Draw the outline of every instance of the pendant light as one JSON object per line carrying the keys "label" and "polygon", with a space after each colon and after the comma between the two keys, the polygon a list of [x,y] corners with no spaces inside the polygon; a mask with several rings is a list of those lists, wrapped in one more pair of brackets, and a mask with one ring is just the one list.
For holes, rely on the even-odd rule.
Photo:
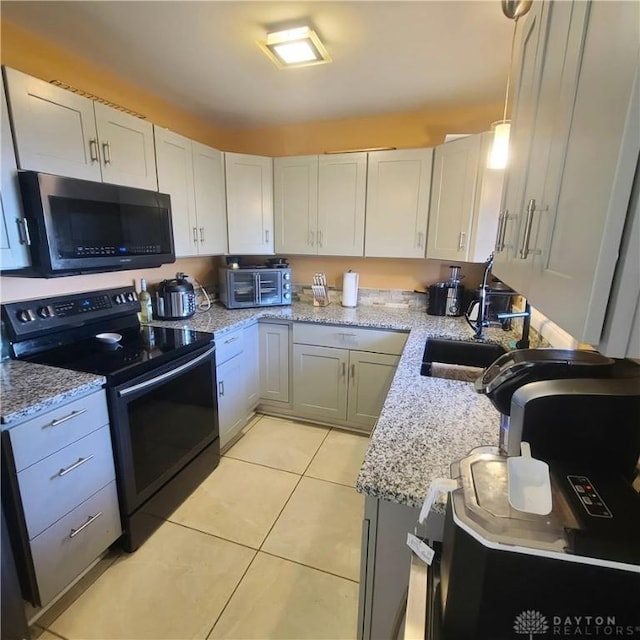
{"label": "pendant light", "polygon": [[492,146],[488,158],[488,168],[495,169],[504,169],[508,161],[510,130],[511,123],[507,118],[507,113],[512,69],[518,19],[526,14],[529,10],[533,0],[502,0],[502,8],[504,15],[510,19],[514,20],[514,29],[512,38],[510,59],[505,98],[503,115],[503,119],[496,122],[492,123],[493,139]]}

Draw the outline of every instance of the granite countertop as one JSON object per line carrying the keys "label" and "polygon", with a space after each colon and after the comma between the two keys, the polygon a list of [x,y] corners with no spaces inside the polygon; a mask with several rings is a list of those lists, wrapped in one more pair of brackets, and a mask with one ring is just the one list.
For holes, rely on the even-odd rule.
{"label": "granite countertop", "polygon": [[[153,321],[158,325],[183,327],[212,332],[217,336],[253,323],[259,318],[268,318],[391,329],[410,332],[393,381],[358,477],[356,487],[359,492],[378,498],[420,508],[433,478],[449,476],[449,466],[452,461],[463,457],[473,448],[483,445],[497,445],[500,415],[487,398],[475,392],[471,382],[424,376],[419,373],[425,342],[430,335],[463,340],[472,340],[472,331],[463,318],[429,316],[423,312],[383,307],[361,307],[350,309],[333,304],[326,307],[314,307],[305,303],[294,303],[291,307],[242,310],[229,310],[216,306],[185,321]],[[497,328],[488,328],[485,341],[506,345],[515,335]]]}
{"label": "granite countertop", "polygon": [[[358,326],[409,332],[408,339],[358,477],[356,487],[359,492],[378,498],[414,507],[421,506],[433,478],[449,476],[449,464],[479,445],[496,445],[498,437],[499,414],[487,398],[474,392],[471,382],[424,376],[419,373],[426,337],[435,336],[464,340],[470,340],[473,333],[463,318],[429,316],[423,312],[383,307],[344,308],[336,303],[322,308],[299,302],[288,307],[229,310],[215,304],[210,310],[181,321],[153,321],[152,325],[189,328],[214,334],[218,338],[229,332],[254,323],[260,318]],[[19,361],[6,361],[1,364],[2,425],[12,425],[32,415],[101,387],[105,381],[103,377]],[[486,334],[486,342],[506,344],[514,335],[491,327]]]}
{"label": "granite countertop", "polygon": [[22,361],[8,360],[0,363],[0,390],[2,402],[0,421],[2,429],[9,428],[34,415],[102,388],[106,378],[98,375],[78,372]]}

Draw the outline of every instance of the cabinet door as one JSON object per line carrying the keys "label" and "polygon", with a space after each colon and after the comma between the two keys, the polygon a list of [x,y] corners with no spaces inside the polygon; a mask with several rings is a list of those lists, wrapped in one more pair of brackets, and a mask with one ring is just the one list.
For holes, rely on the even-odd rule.
{"label": "cabinet door", "polygon": [[273,254],[274,243],[273,236],[273,167],[272,158],[234,153],[225,153],[226,173],[229,252],[233,254]]}
{"label": "cabinet door", "polygon": [[473,211],[475,203],[476,184],[480,151],[480,136],[473,135],[436,147],[435,151],[427,249],[426,258],[466,261],[471,232]]}
{"label": "cabinet door", "polygon": [[368,156],[366,216],[365,257],[425,258],[425,254],[433,155],[433,148],[369,152]]}
{"label": "cabinet door", "polygon": [[93,101],[12,69],[4,67],[19,168],[96,181],[101,181],[101,169],[99,160]]}
{"label": "cabinet door", "polygon": [[157,156],[158,185],[160,192],[169,194],[171,198],[172,219],[176,257],[191,256],[198,254],[198,232],[195,211],[195,200],[191,140],[165,129],[155,126],[155,133]]}
{"label": "cabinet door", "polygon": [[0,136],[1,152],[0,175],[1,180],[0,199],[0,269],[4,270],[25,267],[30,264],[30,258],[25,236],[21,238],[19,225],[24,224],[21,202],[17,177],[17,168],[4,90],[4,85],[0,81],[0,93],[1,127]]}
{"label": "cabinet door", "polygon": [[192,141],[194,183],[195,195],[195,207],[198,230],[198,255],[219,255],[227,252],[227,223],[224,172],[224,156],[221,151],[196,142]]}
{"label": "cabinet door", "polygon": [[382,409],[394,376],[400,357],[385,354],[351,351],[349,355],[349,387],[347,420],[351,423],[369,430],[373,427]]}
{"label": "cabinet door", "polygon": [[[640,41],[638,37],[640,10],[638,3],[553,3],[539,105],[553,120],[547,161],[539,163],[544,172],[544,191],[540,201],[532,191],[525,196],[537,199],[531,236],[532,259],[532,278],[529,294],[532,304],[580,342],[598,344],[602,331],[640,149],[640,109],[638,104]],[[564,51],[564,64],[559,69],[555,59],[558,51]],[[557,32],[564,15],[566,28]]]}
{"label": "cabinet door", "polygon": [[259,330],[258,323],[247,327],[243,331],[243,354],[245,366],[245,403],[247,416],[250,416],[260,400],[260,361]]}
{"label": "cabinet door", "polygon": [[317,254],[318,170],[318,156],[313,156],[274,158],[274,190],[275,253]]}
{"label": "cabinet door", "polygon": [[289,402],[289,356],[290,352],[289,341],[289,326],[284,324],[268,323],[261,323],[259,324],[260,356],[260,398],[264,401]]}
{"label": "cabinet door", "polygon": [[319,157],[318,200],[318,227],[317,246],[319,255],[364,256],[365,203],[366,187],[367,153],[347,153],[323,156]]}
{"label": "cabinet door", "polygon": [[244,379],[244,363],[242,354],[238,354],[223,364],[218,366],[216,370],[218,389],[218,407],[220,442],[221,447],[226,446],[239,432],[245,424],[246,414],[246,405]]}
{"label": "cabinet door", "polygon": [[95,101],[94,105],[102,167],[102,181],[110,183],[152,190],[158,190],[153,131],[153,125],[149,122],[99,103]]}
{"label": "cabinet door", "polygon": [[349,356],[348,350],[297,344],[293,344],[293,404],[295,414],[306,417],[315,417],[330,421],[345,421],[347,411],[347,371]]}

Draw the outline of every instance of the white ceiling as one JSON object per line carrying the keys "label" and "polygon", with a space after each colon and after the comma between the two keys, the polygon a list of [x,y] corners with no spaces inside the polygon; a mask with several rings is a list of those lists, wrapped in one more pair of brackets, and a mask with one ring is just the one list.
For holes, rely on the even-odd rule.
{"label": "white ceiling", "polygon": [[[500,103],[504,99],[513,23],[503,15],[499,0],[285,1],[102,1],[84,0],[60,2],[54,0],[42,1],[2,0],[2,16],[48,38],[181,107],[224,127],[239,128],[373,115],[423,109]],[[254,43],[271,27],[307,18],[315,27],[334,61],[329,64],[280,71]]]}

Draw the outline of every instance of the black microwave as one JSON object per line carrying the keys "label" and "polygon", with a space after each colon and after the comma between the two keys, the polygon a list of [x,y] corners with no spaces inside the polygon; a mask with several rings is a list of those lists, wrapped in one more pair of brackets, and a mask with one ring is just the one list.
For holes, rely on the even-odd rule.
{"label": "black microwave", "polygon": [[44,277],[155,267],[175,261],[170,199],[169,195],[147,190],[89,181],[30,171],[19,171],[18,175],[25,219],[29,230],[32,268],[16,275],[32,275]]}

